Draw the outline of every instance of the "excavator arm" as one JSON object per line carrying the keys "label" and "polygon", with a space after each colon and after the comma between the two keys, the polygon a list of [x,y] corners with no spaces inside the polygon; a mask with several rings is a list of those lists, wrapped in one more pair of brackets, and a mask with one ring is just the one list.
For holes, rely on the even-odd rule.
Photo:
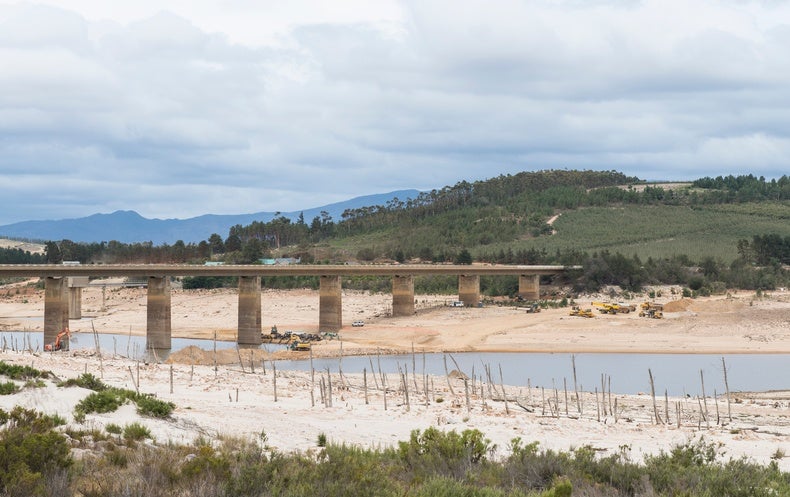
{"label": "excavator arm", "polygon": [[49,344],[44,344],[44,351],[56,351],[61,350],[62,346],[62,341],[64,337],[69,338],[70,336],[70,329],[66,328],[59,333],[56,337],[55,341]]}

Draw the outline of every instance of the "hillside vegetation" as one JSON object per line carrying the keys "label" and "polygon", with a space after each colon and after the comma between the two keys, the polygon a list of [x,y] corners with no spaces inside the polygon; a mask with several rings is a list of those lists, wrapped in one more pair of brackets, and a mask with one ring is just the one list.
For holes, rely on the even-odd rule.
{"label": "hillside vegetation", "polygon": [[[294,257],[305,263],[328,262],[484,262],[510,264],[572,264],[585,266],[584,274],[573,278],[578,286],[591,290],[610,283],[635,290],[648,283],[673,283],[710,291],[730,287],[770,289],[788,283],[786,265],[790,264],[790,177],[768,180],[750,175],[704,178],[686,184],[651,184],[615,171],[581,171],[553,170],[505,175],[483,181],[463,182],[402,200],[396,198],[384,204],[345,210],[338,221],[325,212],[308,222],[302,215],[294,222],[283,216],[268,221],[232,226],[226,236],[215,234],[197,244],[180,242],[156,246],[151,243],[125,244],[113,241],[80,245],[68,240],[46,243],[46,261],[77,260],[84,262],[195,263],[214,260],[232,263],[254,263],[265,257]],[[19,253],[0,253],[0,261],[21,262]]]}
{"label": "hillside vegetation", "polygon": [[[606,250],[646,259],[651,257],[655,259],[685,255],[696,259],[700,254],[729,263],[738,257],[737,240],[750,239],[756,234],[773,233],[787,233],[790,225],[790,204],[775,202],[725,205],[701,205],[693,206],[661,205],[642,205],[591,207],[565,211],[553,224],[555,232],[552,236],[532,237],[524,241],[502,244],[504,248],[514,248],[524,244],[551,252],[576,249],[588,252]],[[483,247],[481,253],[489,252]]]}

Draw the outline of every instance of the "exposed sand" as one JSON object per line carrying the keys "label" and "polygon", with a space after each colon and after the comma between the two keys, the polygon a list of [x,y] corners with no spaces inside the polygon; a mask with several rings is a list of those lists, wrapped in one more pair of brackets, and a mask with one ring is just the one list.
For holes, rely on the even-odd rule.
{"label": "exposed sand", "polygon": [[[343,292],[343,345],[345,354],[363,354],[380,349],[410,351],[412,345],[427,352],[464,351],[691,353],[790,353],[790,292],[784,290],[757,299],[753,291],[695,300],[660,298],[655,300],[665,304],[665,319],[639,318],[638,313],[602,315],[595,311],[595,319],[568,316],[568,308],[548,309],[536,314],[527,314],[524,309],[493,304],[480,308],[454,308],[446,306],[453,296],[416,296],[418,312],[414,316],[391,318],[391,295],[349,291]],[[231,289],[185,291],[172,289],[172,333],[174,337],[213,338],[216,331],[218,339],[235,340],[237,320],[237,292]],[[69,322],[72,333],[91,332],[93,326],[99,333],[117,333],[144,336],[146,328],[146,290],[142,288],[107,287],[102,298],[102,288],[90,287],[83,291],[82,306],[83,319]],[[309,290],[276,291],[264,290],[262,296],[262,320],[264,333],[274,324],[280,331],[291,330],[318,332],[318,292]],[[0,329],[43,331],[43,291],[20,285],[0,289]],[[338,342],[330,341],[314,345],[314,355],[334,355]],[[592,300],[608,300],[599,295],[578,300],[581,307],[590,309]],[[355,328],[350,325],[354,320],[363,320],[366,326]],[[630,301],[638,306],[645,297]],[[664,289],[663,295],[671,295],[669,289]]]}
{"label": "exposed sand", "polygon": [[[281,450],[314,450],[319,432],[331,440],[375,447],[407,439],[411,429],[438,426],[443,429],[480,428],[504,453],[511,438],[540,442],[541,447],[563,450],[588,444],[607,455],[625,448],[634,458],[703,436],[708,442],[720,442],[727,456],[746,456],[766,464],[776,453],[790,452],[790,394],[782,392],[732,394],[732,421],[728,421],[726,398],[707,399],[709,421],[700,419],[701,400],[694,398],[669,398],[669,425],[655,425],[650,395],[615,395],[598,404],[594,393],[583,394],[584,411],[580,416],[572,391],[567,404],[563,392],[506,386],[509,414],[496,386],[493,401],[486,385],[484,400],[478,383],[467,410],[463,379],[452,379],[453,394],[444,376],[432,377],[427,407],[422,378],[417,378],[418,394],[410,377],[410,407],[406,405],[397,374],[388,375],[387,411],[383,394],[369,374],[367,405],[361,375],[332,376],[333,407],[323,406],[318,385],[311,388],[310,373],[277,370],[277,399],[275,403],[272,369],[241,372],[237,357],[220,366],[185,364],[192,355],[187,352],[173,355],[183,361],[173,364],[173,390],[170,394],[170,364],[140,364],[140,390],[177,404],[172,422],[141,419],[129,405],[114,414],[88,416],[86,424],[93,427],[139,421],[150,428],[158,442],[193,440],[196,436],[238,435],[258,438],[265,431],[268,444]],[[457,350],[513,351],[717,352],[790,353],[790,293],[776,292],[761,300],[748,293],[670,304],[663,320],[640,319],[635,313],[615,316],[596,315],[594,319],[570,317],[567,309],[549,310],[536,314],[492,305],[481,309],[429,308],[410,318],[386,318],[391,296],[344,292],[344,323],[364,319],[365,327],[342,329],[344,353],[382,348],[410,351],[412,346],[428,351]],[[173,335],[212,337],[215,330],[228,339],[235,335],[236,294],[227,290],[185,292],[173,290]],[[71,325],[76,333],[91,330],[91,320],[98,331],[145,334],[145,289],[107,290],[103,312],[101,288],[86,289],[83,302],[84,319]],[[97,356],[91,351],[38,354],[5,351],[0,359],[52,371],[62,377],[75,377],[87,370],[112,385],[133,389],[137,364],[121,357],[104,356],[101,372]],[[313,291],[263,292],[263,330],[276,323],[279,329],[317,331],[318,295]],[[40,329],[43,306],[41,291],[29,294],[22,288],[0,289],[0,324],[7,329]],[[64,390],[51,386],[0,397],[0,409],[19,404],[71,418],[74,406],[88,392],[78,389]],[[339,341],[316,345],[314,354],[335,354]],[[440,304],[452,297],[417,297],[421,305]],[[781,469],[790,470],[790,458],[778,458]],[[656,407],[663,419],[666,407],[661,396]],[[602,411],[612,407],[617,400],[617,416]],[[681,407],[681,427],[677,428],[676,409]]]}

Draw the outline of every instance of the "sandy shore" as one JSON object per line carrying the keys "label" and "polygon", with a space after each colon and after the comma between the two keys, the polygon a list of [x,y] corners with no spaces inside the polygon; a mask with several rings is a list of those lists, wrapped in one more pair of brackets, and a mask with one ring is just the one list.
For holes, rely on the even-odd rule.
{"label": "sandy shore", "polygon": [[[568,316],[568,308],[548,309],[536,314],[528,314],[522,309],[506,306],[488,305],[482,308],[454,308],[446,306],[452,296],[417,296],[417,312],[414,316],[391,318],[391,295],[348,291],[343,292],[343,328],[341,332],[345,354],[366,354],[376,350],[409,351],[414,347],[427,352],[460,351],[679,353],[790,353],[790,292],[778,290],[758,299],[753,292],[740,292],[694,300],[674,298],[667,287],[662,293],[671,297],[655,299],[666,304],[664,320],[641,318],[635,313],[597,316],[591,319]],[[175,288],[172,293],[172,333],[174,337],[212,338],[236,340],[237,293],[231,289],[185,291]],[[73,333],[92,332],[146,335],[146,292],[145,288],[91,287],[84,290],[82,305],[83,319],[69,322]],[[264,290],[262,297],[262,319],[264,333],[274,324],[280,331],[291,330],[318,333],[318,292],[307,290],[280,291]],[[0,330],[43,330],[43,292],[21,286],[0,288]],[[339,343],[330,341],[314,345],[315,356],[336,354]],[[591,300],[608,300],[599,296],[588,296],[578,302],[582,307],[590,307]],[[351,327],[354,320],[364,320],[365,327]],[[637,305],[644,301],[643,297],[631,301]]]}
{"label": "sandy shore", "polygon": [[[397,374],[388,375],[387,408],[380,378],[368,377],[367,402],[362,375],[332,375],[333,392],[332,407],[321,401],[320,374],[313,381],[309,373],[277,370],[276,385],[271,369],[241,370],[236,357],[217,367],[177,360],[174,364],[140,364],[104,353],[101,363],[93,351],[40,354],[7,351],[0,353],[0,360],[51,370],[61,378],[75,377],[88,370],[111,385],[133,389],[139,365],[139,389],[177,405],[172,421],[141,419],[130,405],[108,415],[89,415],[85,423],[94,427],[138,421],[149,427],[158,442],[189,442],[200,436],[237,435],[259,439],[265,433],[266,444],[281,450],[314,450],[319,432],[331,440],[369,447],[386,446],[408,438],[410,430],[434,425],[446,430],[481,429],[503,455],[512,437],[539,442],[541,447],[562,450],[589,444],[604,455],[624,450],[636,459],[702,437],[709,442],[720,443],[726,458],[745,456],[764,464],[775,458],[782,469],[790,470],[790,459],[781,456],[790,452],[790,394],[783,392],[733,394],[728,405],[726,397],[699,399],[695,397],[658,398],[656,409],[663,422],[656,424],[651,396],[613,394],[604,398],[585,392],[578,403],[572,390],[566,402],[564,391],[513,386],[485,385],[471,384],[468,405],[463,379],[438,376],[427,379],[409,377],[409,405]],[[753,293],[669,303],[663,321],[640,318],[635,314],[578,318],[569,316],[567,309],[547,310],[538,314],[492,305],[479,309],[453,309],[442,305],[447,297],[417,297],[421,308],[414,317],[387,318],[390,296],[344,291],[344,321],[365,320],[365,327],[342,329],[344,354],[382,349],[410,351],[412,346],[429,351],[484,351],[790,353],[790,294],[778,291],[758,300]],[[173,335],[235,338],[236,308],[235,291],[187,291],[173,290]],[[84,319],[71,323],[75,333],[88,332],[92,324],[101,332],[145,334],[145,291],[141,289],[106,289],[86,289],[83,302]],[[318,293],[303,290],[288,292],[263,291],[263,329],[275,324],[281,329],[317,331]],[[0,325],[6,329],[41,329],[44,303],[41,292],[21,286],[0,288]],[[0,408],[23,405],[63,416],[73,422],[73,407],[88,391],[51,386],[25,389],[16,395],[0,396]],[[315,354],[334,355],[339,341],[316,345]],[[707,420],[702,414],[707,403]]]}

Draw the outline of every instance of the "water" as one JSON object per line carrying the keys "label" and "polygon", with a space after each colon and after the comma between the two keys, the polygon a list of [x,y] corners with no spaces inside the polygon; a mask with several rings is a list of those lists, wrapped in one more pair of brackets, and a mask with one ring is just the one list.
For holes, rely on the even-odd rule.
{"label": "water", "polygon": [[[612,392],[631,394],[642,392],[650,393],[648,367],[653,373],[656,396],[663,396],[665,390],[673,396],[702,394],[700,374],[702,369],[706,395],[725,392],[722,362],[724,356],[727,368],[730,391],[760,391],[790,389],[790,354],[731,354],[727,355],[695,354],[626,354],[508,353],[457,353],[446,355],[448,370],[457,369],[454,359],[463,373],[485,378],[485,364],[490,366],[492,379],[496,383],[500,382],[499,366],[506,384],[539,387],[563,389],[564,379],[569,390],[573,389],[572,356],[576,360],[577,385],[586,391],[601,390],[601,374],[611,377]],[[389,374],[398,373],[398,367],[423,374],[423,354],[417,353],[414,357],[410,354],[380,356],[349,356],[342,358],[343,373],[362,373],[364,368],[371,372],[371,361],[377,373],[380,361],[382,372]],[[98,334],[102,350],[133,358],[145,358],[145,337],[110,334]],[[43,332],[0,332],[0,347],[4,342],[7,347],[42,349]],[[179,338],[172,338],[172,350],[176,351],[193,345],[205,350],[213,350],[214,340]],[[425,372],[434,375],[444,375],[444,354],[425,354]],[[94,335],[85,333],[74,333],[70,341],[70,350],[95,349]],[[342,361],[338,358],[315,358],[312,365],[317,370],[338,373]],[[279,369],[310,370],[310,360],[278,361]],[[217,350],[236,348],[236,343],[231,341],[216,341]],[[258,348],[271,351],[282,349],[284,345],[264,344]],[[166,352],[157,354],[160,360],[167,357]]]}
{"label": "water", "polygon": [[[146,351],[146,337],[140,336],[113,334],[97,334],[100,350],[135,359],[151,359],[150,355]],[[5,344],[6,348],[43,350],[43,332],[0,332],[0,348]],[[171,342],[171,351],[177,351],[190,346],[196,346],[205,350],[213,350],[215,341],[206,339],[178,338],[172,337]],[[69,342],[69,350],[95,349],[95,336],[91,333],[72,333]],[[216,345],[217,350],[230,349],[235,349],[237,345],[235,341],[223,341],[217,340]],[[283,349],[286,345],[276,344],[262,344],[256,348],[271,351]],[[161,360],[166,359],[170,351],[157,351],[157,358]]]}
{"label": "water", "polygon": [[[500,364],[505,384],[538,387],[563,389],[563,379],[567,382],[568,391],[573,391],[573,356],[575,360],[578,388],[587,391],[602,390],[601,374],[610,376],[612,392],[631,394],[650,393],[649,368],[653,373],[656,396],[663,396],[665,391],[674,396],[702,394],[700,369],[703,373],[706,395],[725,393],[722,356],[725,360],[730,391],[760,391],[790,389],[790,356],[781,354],[735,354],[725,355],[693,354],[604,354],[498,353],[457,353],[452,355],[463,373],[471,377],[473,366],[475,376],[486,378],[485,365],[489,365],[492,379],[497,385],[500,381]],[[398,373],[398,366],[412,373],[414,365],[419,376],[423,371],[422,354],[417,353],[413,360],[412,355],[381,356],[381,370],[386,373]],[[365,357],[343,357],[342,368],[344,373],[361,373],[364,367],[371,373],[371,361],[377,373],[379,368],[377,356]],[[426,354],[425,371],[429,374],[444,375],[443,354]],[[338,372],[340,359],[313,359],[314,368],[318,371]],[[281,369],[310,370],[309,360],[303,361],[280,361]],[[449,370],[457,369],[448,353],[447,362]]]}

